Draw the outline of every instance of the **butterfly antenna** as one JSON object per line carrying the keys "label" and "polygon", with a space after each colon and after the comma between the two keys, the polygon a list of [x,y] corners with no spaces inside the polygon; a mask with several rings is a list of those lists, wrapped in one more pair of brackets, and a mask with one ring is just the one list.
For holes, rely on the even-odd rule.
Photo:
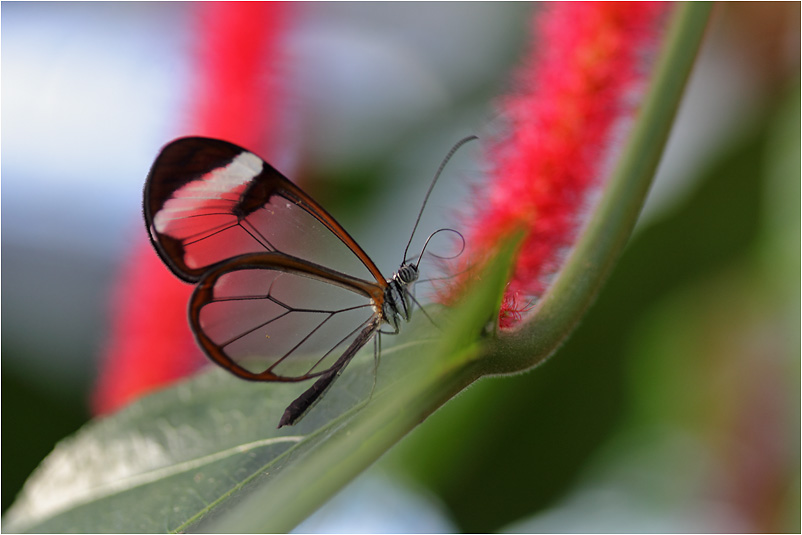
{"label": "butterfly antenna", "polygon": [[453,255],[446,257],[430,253],[431,255],[444,260],[448,260],[456,258],[462,254],[465,249],[466,243],[464,236],[458,230],[447,228],[439,229],[429,235],[424,244],[420,254],[417,257],[416,268],[419,267],[421,261],[424,253],[431,239],[440,232],[453,232],[459,237],[462,243],[460,251]]}
{"label": "butterfly antenna", "polygon": [[470,141],[478,138],[477,136],[471,135],[460,140],[452,147],[443,160],[434,176],[426,194],[412,231],[410,238],[404,252],[403,261],[401,262],[406,262],[407,254],[416,230],[422,216],[425,207],[431,193],[437,181],[446,165],[453,155],[461,146]]}

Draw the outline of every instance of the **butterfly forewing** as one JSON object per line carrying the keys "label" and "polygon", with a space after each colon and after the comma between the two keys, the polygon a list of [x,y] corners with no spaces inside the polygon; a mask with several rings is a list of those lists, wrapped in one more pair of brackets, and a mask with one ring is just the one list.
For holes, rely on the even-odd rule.
{"label": "butterfly forewing", "polygon": [[164,260],[178,276],[188,281],[197,281],[213,265],[244,254],[277,251],[364,279],[382,281],[382,275],[363,251],[329,214],[276,170],[256,155],[228,142],[205,138],[182,138],[166,146],[153,165],[145,190],[145,213],[151,239]]}
{"label": "butterfly forewing", "polygon": [[[304,271],[288,270],[277,264],[278,255],[268,254],[250,255],[250,260],[223,264],[205,277],[192,299],[191,320],[201,343],[215,359],[239,375],[247,378],[292,381],[314,377],[330,369],[343,352],[376,315],[374,302],[367,293],[343,285],[333,284]],[[307,268],[315,270],[315,266],[303,264]]]}

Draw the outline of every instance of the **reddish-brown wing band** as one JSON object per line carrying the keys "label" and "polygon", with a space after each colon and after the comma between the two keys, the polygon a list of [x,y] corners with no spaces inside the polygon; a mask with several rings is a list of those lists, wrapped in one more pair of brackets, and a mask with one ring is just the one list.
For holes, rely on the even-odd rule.
{"label": "reddish-brown wing band", "polygon": [[190,324],[197,340],[209,358],[240,378],[256,381],[297,381],[318,378],[314,385],[288,407],[278,426],[293,424],[313,405],[358,351],[373,337],[384,320],[389,284],[364,251],[322,207],[263,160],[245,149],[224,141],[205,138],[181,138],[167,145],[156,159],[147,180],[144,193],[144,214],[150,238],[162,260],[180,279],[197,284],[189,305]]}

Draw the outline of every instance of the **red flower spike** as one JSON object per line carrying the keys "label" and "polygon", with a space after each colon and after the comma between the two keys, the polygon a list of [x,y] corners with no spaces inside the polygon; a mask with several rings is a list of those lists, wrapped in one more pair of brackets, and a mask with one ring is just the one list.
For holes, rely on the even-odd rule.
{"label": "red flower spike", "polygon": [[[195,89],[187,134],[226,138],[267,153],[278,144],[277,134],[280,130],[281,89],[274,74],[282,59],[280,51],[291,7],[284,3],[264,2],[203,2],[195,5],[198,12]],[[168,384],[195,371],[208,362],[195,343],[187,321],[187,303],[193,287],[178,280],[163,264],[146,239],[142,228],[140,242],[134,249],[120,277],[114,294],[110,337],[104,352],[98,382],[92,397],[92,412],[99,414],[111,412],[151,390]]]}
{"label": "red flower spike", "polygon": [[[660,3],[559,2],[547,5],[535,14],[534,28],[537,39],[516,77],[517,91],[500,100],[501,115],[509,121],[505,138],[490,143],[487,157],[492,167],[487,182],[475,193],[476,204],[464,214],[467,248],[462,265],[452,266],[454,274],[464,271],[466,264],[480,263],[499,241],[516,229],[523,228],[526,233],[501,309],[500,326],[509,328],[520,321],[522,311],[518,304],[522,296],[537,297],[545,290],[549,277],[557,271],[567,250],[576,238],[589,197],[600,182],[606,155],[614,141],[615,127],[633,114],[633,92],[645,85],[644,55],[654,49],[657,24],[667,7]],[[451,302],[466,285],[467,276],[457,276],[441,294],[441,301]]]}

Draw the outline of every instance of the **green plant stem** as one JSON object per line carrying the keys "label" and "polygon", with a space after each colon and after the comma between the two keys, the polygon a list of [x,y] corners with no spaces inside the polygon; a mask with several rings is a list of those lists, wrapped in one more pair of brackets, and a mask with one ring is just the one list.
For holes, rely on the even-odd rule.
{"label": "green plant stem", "polygon": [[538,303],[529,321],[516,330],[504,332],[484,347],[485,373],[496,374],[520,372],[538,365],[551,355],[574,329],[595,297],[622,251],[637,221],[667,140],[709,18],[712,3],[687,2],[677,7],[667,38],[667,44],[656,68],[648,94],[619,163],[604,191],[597,209],[557,278]]}

